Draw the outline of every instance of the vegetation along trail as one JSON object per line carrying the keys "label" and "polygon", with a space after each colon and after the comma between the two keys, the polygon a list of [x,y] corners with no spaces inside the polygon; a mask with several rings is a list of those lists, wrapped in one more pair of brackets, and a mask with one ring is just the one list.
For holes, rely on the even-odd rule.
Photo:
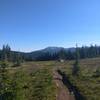
{"label": "vegetation along trail", "polygon": [[67,89],[63,82],[62,80],[63,80],[62,76],[57,72],[59,71],[54,70],[53,74],[54,76],[54,80],[57,87],[57,89],[58,91],[56,96],[56,100],[75,100],[74,95],[69,92],[68,87]]}

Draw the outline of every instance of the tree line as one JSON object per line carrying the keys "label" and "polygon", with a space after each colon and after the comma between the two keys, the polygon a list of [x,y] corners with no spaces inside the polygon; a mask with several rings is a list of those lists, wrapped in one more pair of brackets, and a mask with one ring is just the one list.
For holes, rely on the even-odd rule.
{"label": "tree line", "polygon": [[[73,51],[72,52],[69,48],[69,50],[62,49],[58,52],[53,54],[51,54],[48,52],[44,53],[36,58],[35,60],[57,60],[61,59],[68,60],[72,60],[76,59],[76,49]],[[78,48],[78,52],[80,57],[80,59],[90,58],[99,57],[100,55],[100,47],[95,45],[96,46],[91,45],[90,47],[85,46],[81,47],[76,47]]]}
{"label": "tree line", "polygon": [[[21,62],[25,60],[26,61],[35,61],[33,60],[38,61],[43,61],[47,60],[45,61],[52,60],[57,60],[61,59],[68,60],[74,60],[76,57],[76,49],[74,49],[74,51],[63,49],[62,49],[58,52],[54,53],[46,52],[38,52],[38,57],[37,55],[36,57],[37,53],[35,54],[26,53],[28,54],[25,53],[17,52],[12,51],[9,45],[3,45],[3,47],[1,51],[0,52],[0,60],[3,61],[5,60],[6,61],[12,62],[16,64]],[[95,44],[95,46],[91,45],[90,47],[86,46],[78,47],[78,51],[80,56],[80,59],[91,58],[95,57],[99,57],[100,55],[100,46],[96,46]]]}
{"label": "tree line", "polygon": [[3,45],[2,50],[0,52],[0,61],[5,62],[5,63],[9,62],[13,63],[14,66],[19,66],[23,60],[23,58],[20,52],[16,52],[12,51],[9,45]]}

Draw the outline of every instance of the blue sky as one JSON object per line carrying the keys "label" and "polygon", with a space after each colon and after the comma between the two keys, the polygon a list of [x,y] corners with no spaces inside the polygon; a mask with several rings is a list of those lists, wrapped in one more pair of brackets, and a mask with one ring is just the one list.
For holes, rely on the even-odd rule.
{"label": "blue sky", "polygon": [[100,0],[0,0],[0,48],[1,48],[3,44],[9,44],[13,50],[27,51],[31,51],[47,47],[50,46],[74,47],[77,42],[80,46],[83,45],[90,45],[91,43],[95,44],[100,45]]}

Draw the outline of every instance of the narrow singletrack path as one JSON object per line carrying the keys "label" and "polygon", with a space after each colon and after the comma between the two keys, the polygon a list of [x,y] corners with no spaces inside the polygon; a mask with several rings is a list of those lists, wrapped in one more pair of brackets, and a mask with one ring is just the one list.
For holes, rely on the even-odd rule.
{"label": "narrow singletrack path", "polygon": [[74,95],[71,95],[71,94],[66,86],[63,84],[62,77],[56,70],[54,70],[53,74],[55,85],[56,83],[57,89],[58,91],[56,96],[56,100],[75,100],[75,99]]}

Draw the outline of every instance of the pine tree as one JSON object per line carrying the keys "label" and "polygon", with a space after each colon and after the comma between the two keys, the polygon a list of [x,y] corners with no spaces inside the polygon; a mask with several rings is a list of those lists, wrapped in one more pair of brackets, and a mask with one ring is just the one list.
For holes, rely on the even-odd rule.
{"label": "pine tree", "polygon": [[11,61],[12,57],[11,56],[11,49],[9,45],[7,44],[8,45],[3,45],[2,52],[1,50],[1,55],[2,61]]}
{"label": "pine tree", "polygon": [[22,61],[22,57],[20,53],[18,53],[14,55],[14,59],[16,59],[12,62],[14,63],[14,67],[19,66],[20,66]]}
{"label": "pine tree", "polygon": [[6,50],[8,61],[12,62],[10,61],[12,61],[11,50],[10,46],[7,44],[6,46]]}
{"label": "pine tree", "polygon": [[7,61],[7,56],[6,51],[6,47],[7,46],[3,45],[1,58],[3,62],[4,61]]}
{"label": "pine tree", "polygon": [[80,75],[79,74],[80,69],[79,62],[79,57],[80,57],[79,53],[79,49],[77,45],[76,46],[76,57],[74,65],[72,70],[72,74],[76,76]]}

